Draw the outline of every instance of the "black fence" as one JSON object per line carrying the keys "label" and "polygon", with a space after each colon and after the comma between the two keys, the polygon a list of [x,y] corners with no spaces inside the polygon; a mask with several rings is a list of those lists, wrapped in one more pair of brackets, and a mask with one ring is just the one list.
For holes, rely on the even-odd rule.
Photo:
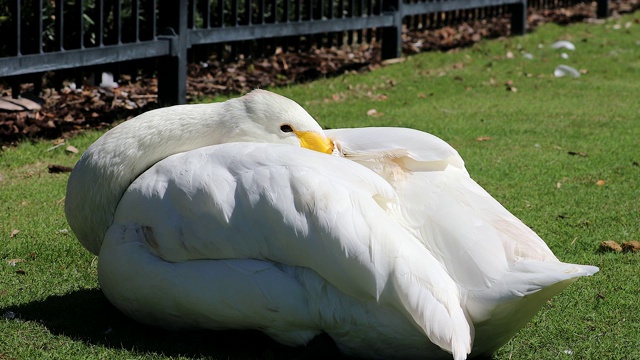
{"label": "black fence", "polygon": [[[75,76],[82,85],[83,72],[109,68],[112,64],[133,63],[136,68],[144,68],[158,75],[158,101],[163,104],[183,103],[186,99],[187,59],[188,50],[194,47],[226,46],[233,43],[251,41],[259,46],[276,43],[286,43],[288,49],[299,49],[305,45],[328,46],[375,40],[381,42],[381,55],[383,59],[401,56],[401,31],[425,24],[428,15],[441,27],[451,19],[462,18],[468,20],[508,14],[511,19],[511,35],[523,34],[526,29],[527,0],[276,0],[68,0],[0,0],[0,78],[11,86],[14,98],[20,95],[20,83],[33,82],[37,91],[41,85],[43,74],[54,71],[59,84],[64,77]],[[608,0],[598,0],[598,16],[605,17],[608,13]],[[572,0],[533,0],[544,6],[552,7],[559,2]]]}

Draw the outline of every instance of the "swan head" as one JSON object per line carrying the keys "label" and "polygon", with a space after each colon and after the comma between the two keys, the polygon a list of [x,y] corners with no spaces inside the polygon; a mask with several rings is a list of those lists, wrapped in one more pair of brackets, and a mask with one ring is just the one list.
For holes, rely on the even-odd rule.
{"label": "swan head", "polygon": [[231,120],[236,120],[239,125],[247,120],[251,122],[246,127],[241,125],[244,135],[239,141],[286,143],[329,154],[333,152],[334,146],[333,142],[325,137],[322,129],[312,117],[297,103],[283,96],[267,91],[258,89],[251,92],[239,99],[241,104],[231,103],[233,116]]}

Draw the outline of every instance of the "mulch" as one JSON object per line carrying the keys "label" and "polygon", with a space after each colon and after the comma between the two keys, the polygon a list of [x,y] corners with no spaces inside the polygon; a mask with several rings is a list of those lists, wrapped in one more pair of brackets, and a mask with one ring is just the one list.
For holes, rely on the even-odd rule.
{"label": "mulch", "polygon": [[[19,141],[39,139],[54,139],[68,136],[87,129],[108,128],[114,121],[130,118],[157,106],[157,83],[155,78],[135,80],[123,75],[119,80],[117,89],[85,85],[80,90],[69,86],[59,91],[46,87],[41,94],[33,95],[33,84],[24,84],[21,90],[23,98],[18,102],[11,99],[11,90],[0,83],[0,142],[2,146],[9,146]],[[301,53],[278,50],[272,56],[256,59],[245,59],[241,57],[234,63],[224,63],[213,57],[206,62],[190,64],[188,70],[188,101],[205,96],[245,93],[255,88],[267,88],[305,82],[324,77],[336,76],[348,72],[368,72],[385,65],[380,59],[380,44],[375,42],[368,44],[338,48],[320,48]],[[424,31],[411,31],[403,34],[403,53],[408,55],[428,51],[442,51],[469,46],[483,39],[509,35],[509,18],[494,18]],[[550,22],[564,24],[586,21],[600,21],[595,19],[595,3],[550,10],[529,10],[527,31],[532,31],[542,24]],[[622,0],[610,3],[612,16],[635,11],[640,8],[640,0]]]}

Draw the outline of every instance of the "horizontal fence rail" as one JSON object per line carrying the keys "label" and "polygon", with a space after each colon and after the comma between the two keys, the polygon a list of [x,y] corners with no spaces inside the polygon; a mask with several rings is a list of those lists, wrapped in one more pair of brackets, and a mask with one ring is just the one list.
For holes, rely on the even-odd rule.
{"label": "horizontal fence rail", "polygon": [[[223,45],[245,41],[294,41],[290,48],[299,47],[301,38],[310,39],[316,37],[317,44],[340,44],[353,41],[355,31],[359,42],[375,40],[381,42],[381,55],[383,59],[401,56],[403,26],[409,27],[405,19],[431,14],[463,11],[480,8],[503,7],[511,17],[511,33],[515,35],[525,33],[527,0],[192,0],[186,1],[164,0],[0,0],[0,78],[12,85],[12,96],[17,97],[20,93],[20,83],[33,81],[37,89],[44,73],[52,71],[82,73],[79,69],[100,69],[120,63],[146,61],[142,66],[147,67],[148,58],[153,60],[158,79],[158,99],[163,104],[184,103],[186,98],[187,51],[194,46]],[[607,0],[598,0],[598,16],[606,16],[608,12]],[[541,3],[562,1],[568,2],[573,0],[531,0]]]}

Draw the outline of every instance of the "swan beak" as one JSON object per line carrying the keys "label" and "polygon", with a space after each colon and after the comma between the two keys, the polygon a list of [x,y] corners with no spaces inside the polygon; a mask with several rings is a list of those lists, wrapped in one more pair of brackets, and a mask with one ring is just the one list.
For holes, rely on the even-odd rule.
{"label": "swan beak", "polygon": [[301,147],[320,152],[330,154],[332,154],[334,146],[333,142],[325,137],[316,132],[308,131],[294,131],[300,140]]}

